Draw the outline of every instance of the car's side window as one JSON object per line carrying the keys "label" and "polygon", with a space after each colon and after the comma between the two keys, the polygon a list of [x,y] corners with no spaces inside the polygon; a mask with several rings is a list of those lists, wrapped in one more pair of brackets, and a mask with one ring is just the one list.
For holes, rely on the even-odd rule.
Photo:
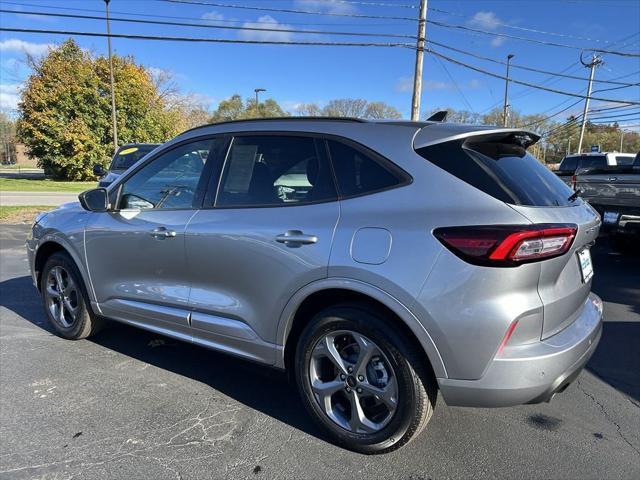
{"label": "car's side window", "polygon": [[409,180],[372,157],[358,149],[339,141],[329,140],[328,142],[331,160],[336,175],[339,193],[342,198],[356,196],[383,190],[405,183]]}
{"label": "car's side window", "polygon": [[228,152],[215,204],[221,207],[251,207],[296,205],[335,200],[337,196],[332,174],[322,148],[322,141],[311,137],[278,135],[244,135],[234,137]]}
{"label": "car's side window", "polygon": [[207,139],[181,145],[162,154],[136,172],[123,183],[118,208],[123,209],[179,209],[192,208],[196,195],[196,191],[207,160],[214,147],[215,139]]}

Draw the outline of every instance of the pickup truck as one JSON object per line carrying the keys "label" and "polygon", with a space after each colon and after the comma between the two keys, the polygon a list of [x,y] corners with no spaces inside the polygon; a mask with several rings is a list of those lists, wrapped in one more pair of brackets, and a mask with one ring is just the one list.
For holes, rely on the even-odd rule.
{"label": "pickup truck", "polygon": [[634,161],[634,154],[613,152],[596,152],[592,153],[572,154],[566,156],[561,162],[556,174],[570,187],[575,188],[575,174],[579,169],[590,168],[603,168],[609,166],[630,166]]}
{"label": "pickup truck", "polygon": [[632,165],[624,166],[611,166],[596,168],[583,168],[576,171],[575,190],[598,211],[602,218],[603,230],[609,232],[612,245],[617,249],[625,250],[634,242],[639,246],[640,234],[640,151],[636,156]]}

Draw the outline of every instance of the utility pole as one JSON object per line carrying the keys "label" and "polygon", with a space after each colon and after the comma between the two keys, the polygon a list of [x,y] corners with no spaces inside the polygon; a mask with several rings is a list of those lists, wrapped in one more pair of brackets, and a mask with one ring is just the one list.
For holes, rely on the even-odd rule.
{"label": "utility pole", "polygon": [[266,89],[262,88],[256,88],[254,89],[255,97],[255,102],[256,116],[258,116],[259,112],[259,93],[262,92],[266,92]]}
{"label": "utility pole", "polygon": [[623,140],[625,132],[621,128],[621,135],[620,146],[620,150],[619,150],[622,154],[623,150]]}
{"label": "utility pole", "polygon": [[603,63],[602,58],[595,54],[593,54],[591,62],[587,64],[583,61],[581,56],[580,62],[586,67],[590,68],[590,73],[588,85],[587,95],[585,101],[580,132],[577,154],[582,153],[582,146],[584,137],[584,133],[587,121],[588,112],[590,97],[592,90],[592,86],[594,74],[596,66],[597,66]]}
{"label": "utility pole", "polygon": [[416,53],[413,90],[411,116],[411,121],[418,121],[420,116],[420,108],[422,88],[423,65],[426,30],[427,0],[421,0],[420,5],[418,27],[418,35],[416,47]]}
{"label": "utility pole", "polygon": [[514,55],[515,54],[508,54],[507,57],[506,75],[505,82],[505,91],[504,95],[503,114],[503,127],[507,127],[508,113],[509,108],[508,99],[509,74],[510,66],[510,62]]}
{"label": "utility pole", "polygon": [[108,45],[109,66],[110,76],[111,106],[112,114],[114,154],[118,147],[117,118],[116,112],[113,68],[112,55],[110,31],[109,8],[109,4],[110,0],[105,0],[106,16],[107,39]]}
{"label": "utility pole", "polygon": [[571,147],[571,136],[569,136],[568,141],[567,147],[567,151],[566,154],[569,155],[571,151],[570,149]]}

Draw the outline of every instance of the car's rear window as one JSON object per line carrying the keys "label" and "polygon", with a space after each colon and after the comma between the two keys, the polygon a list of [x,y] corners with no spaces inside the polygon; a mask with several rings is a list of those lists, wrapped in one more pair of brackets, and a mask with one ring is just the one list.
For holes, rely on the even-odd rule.
{"label": "car's rear window", "polygon": [[125,170],[129,168],[149,152],[156,148],[156,145],[141,145],[139,146],[134,146],[122,148],[114,157],[110,169],[113,170]]}
{"label": "car's rear window", "polygon": [[560,166],[559,171],[564,172],[570,172],[572,173],[581,168],[599,168],[607,166],[607,160],[606,155],[574,155],[566,158],[562,161]]}
{"label": "car's rear window", "polygon": [[634,159],[634,157],[629,155],[621,156],[623,155],[617,155],[616,157],[615,155],[617,165],[627,166],[629,165],[633,165]]}
{"label": "car's rear window", "polygon": [[500,200],[511,204],[533,206],[565,206],[573,204],[569,200],[573,192],[567,185],[523,148],[515,144],[496,142],[472,142],[453,141],[417,149],[418,153],[427,160],[467,183]]}

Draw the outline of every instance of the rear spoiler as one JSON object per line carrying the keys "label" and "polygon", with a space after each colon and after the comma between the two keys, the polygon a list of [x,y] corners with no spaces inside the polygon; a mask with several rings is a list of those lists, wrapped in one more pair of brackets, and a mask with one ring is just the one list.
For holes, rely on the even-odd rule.
{"label": "rear spoiler", "polygon": [[446,142],[458,140],[476,142],[480,141],[485,142],[502,142],[514,144],[527,148],[536,143],[541,137],[535,133],[517,128],[501,128],[497,127],[447,123],[433,123],[425,126],[418,131],[414,138],[414,149],[421,148]]}

